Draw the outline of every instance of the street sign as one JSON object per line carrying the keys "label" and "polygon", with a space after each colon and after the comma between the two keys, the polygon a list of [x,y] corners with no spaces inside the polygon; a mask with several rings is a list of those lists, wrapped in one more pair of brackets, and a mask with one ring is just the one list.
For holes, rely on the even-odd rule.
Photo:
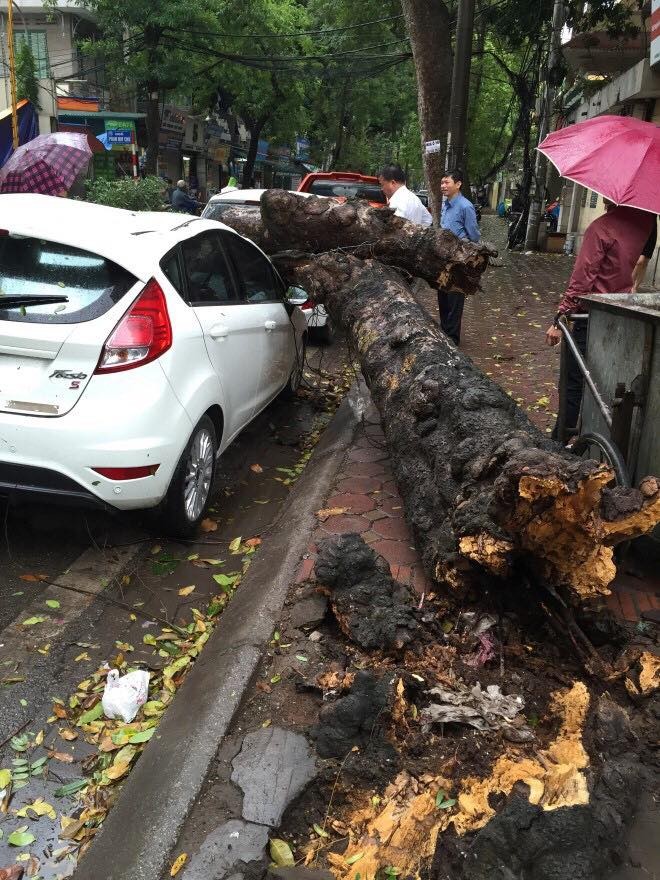
{"label": "street sign", "polygon": [[105,127],[108,143],[115,147],[129,147],[136,142],[135,131],[135,124],[133,120],[115,119],[105,119]]}
{"label": "street sign", "polygon": [[442,147],[440,140],[433,140],[425,142],[425,153],[428,154],[441,152]]}
{"label": "street sign", "polygon": [[653,0],[652,4],[651,29],[650,65],[653,66],[660,63],[660,0]]}
{"label": "street sign", "polygon": [[125,144],[130,145],[132,142],[132,132],[128,130],[107,129],[106,131],[107,137],[109,143],[118,145]]}

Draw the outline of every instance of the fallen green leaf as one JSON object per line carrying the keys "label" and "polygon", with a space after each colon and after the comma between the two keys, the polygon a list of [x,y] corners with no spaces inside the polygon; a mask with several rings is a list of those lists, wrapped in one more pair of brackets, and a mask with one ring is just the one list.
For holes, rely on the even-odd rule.
{"label": "fallen green leaf", "polygon": [[443,790],[439,790],[436,795],[435,804],[437,808],[445,810],[450,808],[454,806],[457,802],[455,798],[448,798],[446,794]]}
{"label": "fallen green leaf", "polygon": [[235,583],[238,578],[238,575],[230,576],[223,574],[217,574],[213,576],[213,580],[220,586],[224,589],[230,587]]}
{"label": "fallen green leaf", "polygon": [[79,779],[64,785],[54,791],[54,796],[59,798],[69,796],[88,786],[89,780],[85,778],[83,779]]}
{"label": "fallen green leaf", "polygon": [[16,830],[8,836],[7,840],[10,845],[17,847],[27,846],[33,843],[36,839],[34,835],[26,831]]}
{"label": "fallen green leaf", "polygon": [[54,609],[58,609],[62,606],[61,605],[59,601],[54,599],[48,599],[45,603],[49,608]]}
{"label": "fallen green leaf", "polygon": [[48,619],[43,616],[35,616],[28,618],[22,622],[22,626],[33,626],[43,622]]}
{"label": "fallen green leaf", "polygon": [[345,860],[346,864],[350,865],[354,864],[363,858],[364,854],[363,852],[358,852],[360,853],[356,853]]}
{"label": "fallen green leaf", "polygon": [[77,726],[82,726],[97,720],[103,716],[103,708],[100,700],[96,705],[86,712],[81,715],[77,722]]}
{"label": "fallen green leaf", "polygon": [[140,731],[129,737],[129,743],[134,744],[138,744],[148,742],[151,738],[155,732],[156,728],[151,728],[151,729]]}
{"label": "fallen green leaf", "polygon": [[292,851],[288,843],[283,840],[274,838],[270,840],[270,854],[273,861],[278,867],[295,867],[295,862]]}

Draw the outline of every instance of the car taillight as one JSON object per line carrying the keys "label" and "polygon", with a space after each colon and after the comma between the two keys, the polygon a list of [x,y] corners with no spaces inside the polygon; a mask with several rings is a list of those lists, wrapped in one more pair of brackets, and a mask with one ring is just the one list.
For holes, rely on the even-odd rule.
{"label": "car taillight", "polygon": [[102,467],[92,468],[93,471],[111,480],[117,481],[130,480],[154,475],[159,468],[159,464],[133,467]]}
{"label": "car taillight", "polygon": [[172,346],[172,331],[165,296],[156,279],[151,279],[137,299],[115,328],[105,343],[95,373],[110,373],[129,369],[154,361]]}

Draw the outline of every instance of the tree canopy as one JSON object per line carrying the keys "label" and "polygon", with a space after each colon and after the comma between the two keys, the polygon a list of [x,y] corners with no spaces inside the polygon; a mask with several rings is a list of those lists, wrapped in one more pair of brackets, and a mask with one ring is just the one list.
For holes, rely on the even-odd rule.
{"label": "tree canopy", "polygon": [[[260,137],[278,144],[292,144],[296,134],[310,138],[312,161],[324,167],[374,172],[387,159],[399,160],[416,184],[423,177],[415,68],[401,0],[362,0],[358,7],[352,0],[254,0],[240,5],[226,0],[78,0],[78,4],[95,11],[103,39],[86,45],[89,52],[103,58],[107,76],[147,102],[148,143],[147,170],[154,171],[158,145],[159,105],[169,91],[190,95],[198,113],[214,107],[229,108],[247,124],[253,144],[244,169],[249,182]],[[477,0],[471,81],[467,165],[472,179],[482,179],[504,164],[515,149],[528,149],[534,122],[532,98],[538,93],[538,70],[550,31],[553,0]],[[566,0],[566,23],[577,28],[596,28],[623,35],[633,33],[640,2]],[[451,35],[456,16],[456,0],[433,0],[445,9]],[[451,70],[451,42],[446,57],[436,59],[443,69]]]}

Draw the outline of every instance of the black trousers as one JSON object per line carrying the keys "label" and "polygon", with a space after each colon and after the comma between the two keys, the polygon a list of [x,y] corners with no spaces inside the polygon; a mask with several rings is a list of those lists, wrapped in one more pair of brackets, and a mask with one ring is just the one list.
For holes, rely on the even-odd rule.
{"label": "black trousers", "polygon": [[438,289],[438,303],[441,327],[444,333],[452,339],[457,346],[460,342],[461,324],[465,298],[464,294],[444,292]]}
{"label": "black trousers", "polygon": [[[577,426],[583,394],[584,379],[577,362],[569,348],[566,349],[566,384],[565,425],[567,434],[575,433]],[[586,356],[587,330],[587,321],[576,321],[573,326],[572,336],[581,355]],[[554,439],[562,439],[557,436],[558,432],[557,424],[552,434]]]}

